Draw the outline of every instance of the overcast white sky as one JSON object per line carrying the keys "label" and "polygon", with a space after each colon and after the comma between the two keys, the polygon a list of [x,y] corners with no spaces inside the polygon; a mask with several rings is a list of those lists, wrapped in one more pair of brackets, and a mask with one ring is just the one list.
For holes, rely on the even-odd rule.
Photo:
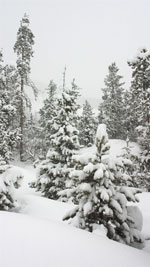
{"label": "overcast white sky", "polygon": [[35,36],[34,57],[31,64],[32,68],[31,76],[34,81],[42,82],[46,86],[50,79],[54,79],[57,84],[62,85],[62,74],[65,64],[67,67],[67,75],[66,73],[67,85],[75,76],[77,84],[82,88],[82,93],[84,97],[88,96],[98,98],[100,97],[100,90],[104,85],[103,81],[107,73],[108,65],[115,61],[120,69],[120,74],[124,76],[127,82],[126,87],[129,86],[131,71],[127,64],[127,59],[132,59],[140,47],[145,47],[150,48],[150,0],[0,0],[0,47],[3,48],[4,59],[8,62],[15,62],[16,58],[13,51],[13,46],[16,40],[16,35],[20,21],[26,11],[30,18],[30,27]]}

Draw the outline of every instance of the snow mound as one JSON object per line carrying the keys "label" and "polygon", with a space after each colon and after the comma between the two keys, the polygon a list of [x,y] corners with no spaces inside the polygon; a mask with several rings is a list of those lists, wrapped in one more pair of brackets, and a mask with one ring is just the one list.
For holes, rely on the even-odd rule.
{"label": "snow mound", "polygon": [[23,175],[22,170],[18,167],[13,166],[5,165],[6,168],[2,170],[4,172],[0,173],[0,210],[8,210],[17,206],[16,197],[16,193],[15,195],[16,189],[17,188],[19,188],[21,184],[22,178],[23,180]]}
{"label": "snow mound", "polygon": [[47,267],[51,266],[58,267],[90,267],[92,266],[97,267],[101,266],[106,267],[144,267],[149,267],[150,257],[148,253],[123,245],[100,236],[94,235],[85,231],[67,226],[59,223],[54,223],[47,221],[34,219],[28,216],[12,213],[4,212],[0,212],[0,234],[2,242],[0,243],[1,261],[1,266],[7,267],[11,266],[20,267]]}

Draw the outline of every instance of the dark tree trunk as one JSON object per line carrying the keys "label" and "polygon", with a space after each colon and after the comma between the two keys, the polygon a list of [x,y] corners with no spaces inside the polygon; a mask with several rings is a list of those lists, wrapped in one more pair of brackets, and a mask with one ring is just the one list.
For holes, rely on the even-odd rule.
{"label": "dark tree trunk", "polygon": [[21,79],[21,96],[20,111],[20,129],[21,133],[20,146],[20,161],[23,161],[24,147],[24,142],[23,144],[24,138],[24,130],[23,132],[24,128],[24,112],[23,97],[24,84],[24,80],[22,77]]}

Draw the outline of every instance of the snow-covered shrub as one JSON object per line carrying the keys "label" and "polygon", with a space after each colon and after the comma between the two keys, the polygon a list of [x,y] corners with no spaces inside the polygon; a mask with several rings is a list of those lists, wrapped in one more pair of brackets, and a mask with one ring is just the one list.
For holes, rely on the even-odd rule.
{"label": "snow-covered shrub", "polygon": [[109,143],[105,125],[99,125],[96,136],[96,145],[97,149],[96,154],[92,156],[90,160],[84,159],[84,155],[74,156],[73,159],[77,168],[70,173],[70,178],[75,180],[77,187],[75,188],[79,203],[75,208],[65,215],[63,219],[65,220],[69,219],[70,223],[74,226],[92,231],[95,224],[104,226],[107,230],[107,236],[112,239],[127,244],[132,245],[136,242],[142,243],[143,241],[139,230],[134,227],[135,226],[130,227],[131,223],[134,223],[132,216],[128,216],[127,207],[128,201],[134,202],[138,201],[136,194],[138,190],[121,185],[122,180],[127,180],[130,178],[124,172],[124,164],[126,164],[125,159],[116,158],[112,159],[109,155]]}
{"label": "snow-covered shrub", "polygon": [[21,183],[23,176],[20,168],[18,167],[7,165],[6,166],[5,162],[1,162],[0,167],[0,210],[8,210],[12,208],[16,207],[17,204],[15,196],[15,189],[19,187]]}

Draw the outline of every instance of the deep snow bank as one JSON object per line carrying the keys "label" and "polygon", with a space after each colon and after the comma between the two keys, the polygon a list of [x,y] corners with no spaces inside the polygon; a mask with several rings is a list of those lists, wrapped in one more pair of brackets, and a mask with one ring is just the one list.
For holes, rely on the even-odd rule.
{"label": "deep snow bank", "polygon": [[100,267],[98,266],[107,267],[149,267],[150,259],[150,255],[147,253],[118,243],[99,236],[94,235],[82,230],[74,228],[58,223],[54,223],[44,220],[38,220],[29,216],[6,212],[0,212],[0,235],[1,239],[0,246],[0,258],[1,266],[6,267],[78,267]]}

